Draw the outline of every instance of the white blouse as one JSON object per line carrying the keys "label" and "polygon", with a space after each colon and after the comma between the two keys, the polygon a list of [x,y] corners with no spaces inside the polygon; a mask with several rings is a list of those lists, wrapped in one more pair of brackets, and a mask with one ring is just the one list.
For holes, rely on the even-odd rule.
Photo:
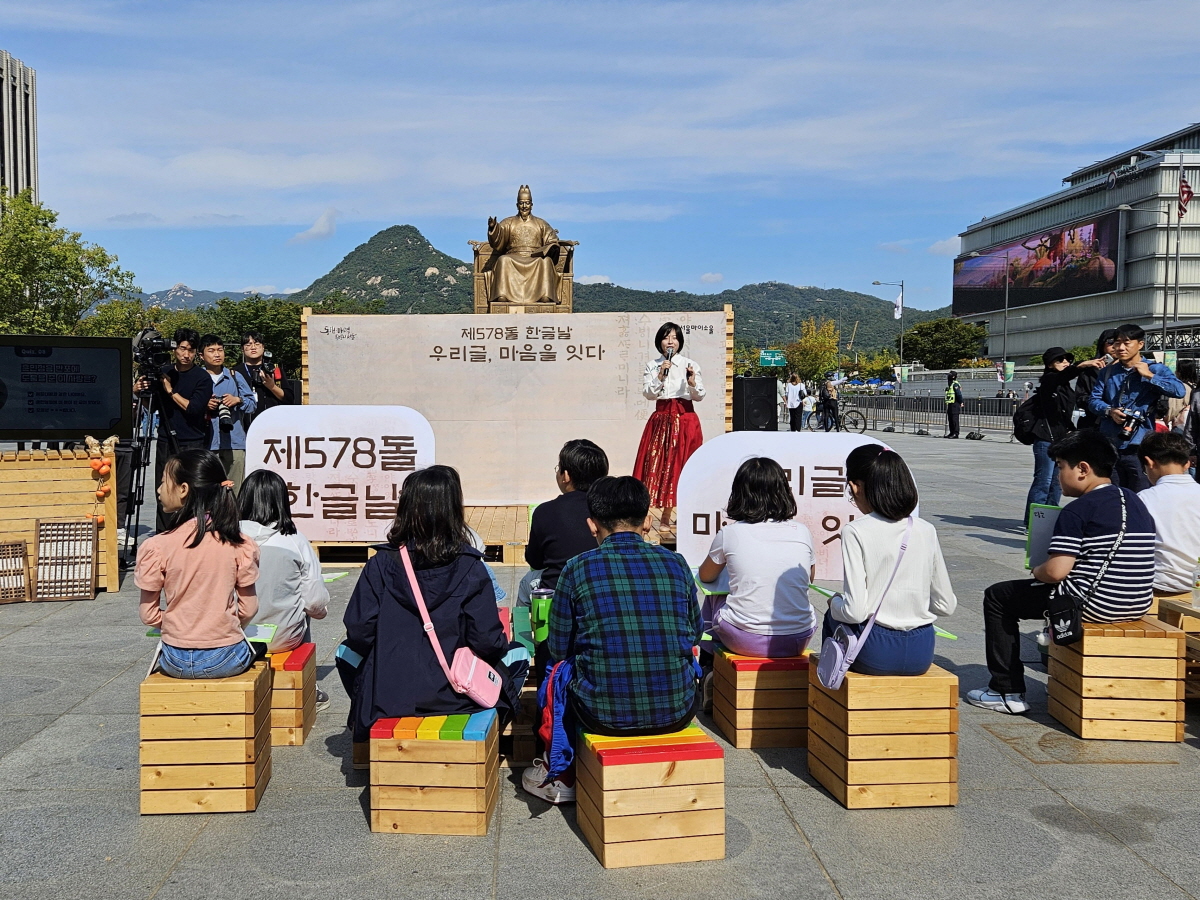
{"label": "white blouse", "polygon": [[[643,394],[648,400],[671,399],[686,399],[697,401],[705,397],[700,368],[696,362],[677,353],[671,360],[671,366],[665,380],[660,380],[658,372],[666,357],[660,356],[646,364],[643,380]],[[687,369],[690,364],[695,374],[695,387],[687,384]]]}

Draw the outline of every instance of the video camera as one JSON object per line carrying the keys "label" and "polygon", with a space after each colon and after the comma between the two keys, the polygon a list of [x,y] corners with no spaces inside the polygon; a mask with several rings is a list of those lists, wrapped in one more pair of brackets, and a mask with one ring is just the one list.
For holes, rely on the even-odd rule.
{"label": "video camera", "polygon": [[171,361],[170,353],[176,346],[175,342],[167,339],[153,327],[147,327],[138,332],[133,339],[133,358],[138,370],[138,378],[145,378],[157,382],[161,369]]}

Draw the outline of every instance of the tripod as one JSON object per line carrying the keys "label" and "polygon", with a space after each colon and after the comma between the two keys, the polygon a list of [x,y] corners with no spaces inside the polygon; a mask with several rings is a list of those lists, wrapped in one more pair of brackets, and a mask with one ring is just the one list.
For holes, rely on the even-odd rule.
{"label": "tripod", "polygon": [[161,385],[156,381],[152,381],[152,387],[137,392],[131,462],[133,476],[123,525],[126,535],[125,543],[119,555],[127,562],[136,555],[137,537],[137,525],[144,500],[146,471],[150,463],[155,417],[159,417],[159,440],[166,436],[166,448],[171,456],[178,453],[178,439],[169,417],[164,414],[163,403],[164,399]]}

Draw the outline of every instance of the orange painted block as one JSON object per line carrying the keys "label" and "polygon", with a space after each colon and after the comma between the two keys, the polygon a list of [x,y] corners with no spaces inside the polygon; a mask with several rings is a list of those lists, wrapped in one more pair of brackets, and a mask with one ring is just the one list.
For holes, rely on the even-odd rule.
{"label": "orange painted block", "polygon": [[423,721],[423,717],[404,717],[394,721],[397,723],[391,736],[397,739],[415,739],[417,735],[417,731]]}
{"label": "orange painted block", "polygon": [[283,671],[285,663],[293,651],[280,651],[282,652],[272,653],[270,657],[270,666],[272,670],[279,671]]}

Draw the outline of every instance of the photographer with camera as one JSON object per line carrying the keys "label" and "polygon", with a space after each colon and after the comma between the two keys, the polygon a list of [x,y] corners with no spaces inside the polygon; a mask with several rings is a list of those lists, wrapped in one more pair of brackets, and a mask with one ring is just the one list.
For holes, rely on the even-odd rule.
{"label": "photographer with camera", "polygon": [[1088,410],[1100,418],[1100,431],[1118,450],[1118,459],[1113,470],[1113,480],[1121,486],[1139,493],[1150,486],[1139,459],[1141,440],[1155,430],[1156,407],[1161,397],[1183,398],[1187,389],[1167,365],[1146,361],[1141,354],[1145,336],[1144,330],[1135,324],[1126,324],[1117,329],[1112,351],[1117,360],[1100,372],[1088,403]]}
{"label": "photographer with camera", "polygon": [[240,489],[244,474],[246,441],[245,424],[256,410],[256,395],[243,375],[224,367],[225,351],[222,339],[214,334],[206,334],[199,340],[204,367],[212,383],[212,395],[206,404],[211,425],[209,449],[218,455],[236,492]]}
{"label": "photographer with camera", "polygon": [[[179,328],[174,334],[174,363],[160,366],[157,379],[152,379],[144,367],[134,388],[140,393],[157,392],[159,401],[156,405],[161,412],[158,433],[155,467],[155,489],[161,484],[167,459],[186,449],[208,449],[210,439],[207,410],[212,394],[212,382],[203,367],[195,365],[201,337],[193,328]],[[165,341],[155,332],[151,332],[147,344],[148,359],[161,360],[167,353]],[[167,527],[160,501],[157,507],[156,528],[160,533]]]}
{"label": "photographer with camera", "polygon": [[233,371],[242,375],[253,388],[256,396],[256,406],[254,417],[271,408],[281,405],[294,405],[296,401],[292,387],[284,380],[282,371],[273,363],[271,352],[265,348],[262,336],[258,331],[248,331],[241,337],[242,361],[234,367]]}

